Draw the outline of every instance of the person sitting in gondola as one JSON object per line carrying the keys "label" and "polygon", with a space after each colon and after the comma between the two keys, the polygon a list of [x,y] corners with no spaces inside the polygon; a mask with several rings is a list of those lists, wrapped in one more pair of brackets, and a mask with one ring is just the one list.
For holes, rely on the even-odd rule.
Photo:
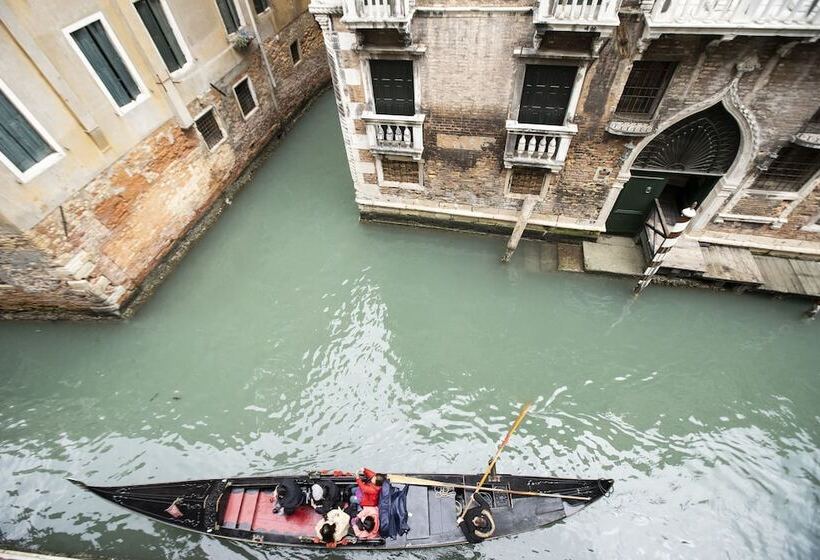
{"label": "person sitting in gondola", "polygon": [[464,511],[458,519],[458,524],[467,541],[471,543],[478,543],[488,538],[492,537],[495,531],[495,525],[493,517],[490,511],[490,507],[485,498],[480,494],[476,494],[472,500],[473,504],[470,508]]}
{"label": "person sitting in gondola", "polygon": [[377,507],[367,506],[362,509],[351,521],[351,525],[354,533],[357,538],[362,540],[375,539],[379,539],[379,512]]}
{"label": "person sitting in gondola", "polygon": [[317,524],[315,528],[316,534],[315,543],[323,542],[329,548],[334,548],[346,538],[350,525],[350,517],[340,509],[331,509]]}
{"label": "person sitting in gondola", "polygon": [[293,479],[283,479],[277,486],[275,491],[276,497],[276,501],[273,510],[274,513],[285,515],[291,515],[297,508],[305,503],[305,495],[303,491]]}
{"label": "person sitting in gondola", "polygon": [[310,491],[310,504],[317,513],[324,515],[340,505],[341,501],[341,494],[339,488],[332,480],[322,479],[312,485]]}
{"label": "person sitting in gondola", "polygon": [[[363,467],[357,474],[356,481],[358,489],[357,495],[359,502],[362,507],[377,507],[379,502],[379,496],[381,491],[381,487],[385,480],[385,476]],[[358,496],[359,491],[362,496]]]}

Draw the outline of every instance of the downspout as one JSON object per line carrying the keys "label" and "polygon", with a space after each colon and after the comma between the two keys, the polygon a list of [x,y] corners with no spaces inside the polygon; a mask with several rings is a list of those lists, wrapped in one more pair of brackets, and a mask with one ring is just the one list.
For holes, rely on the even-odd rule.
{"label": "downspout", "polygon": [[279,110],[279,106],[276,94],[276,83],[268,57],[261,38],[256,21],[256,15],[255,11],[251,5],[251,0],[246,0],[246,7],[250,16],[249,18],[254,34],[257,40],[271,89],[271,94],[273,102],[274,108],[278,113]]}

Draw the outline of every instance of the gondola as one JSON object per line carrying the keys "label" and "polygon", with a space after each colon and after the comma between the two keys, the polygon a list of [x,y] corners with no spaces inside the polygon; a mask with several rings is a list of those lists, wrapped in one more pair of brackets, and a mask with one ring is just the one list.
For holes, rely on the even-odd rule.
{"label": "gondola", "polygon": [[[303,505],[290,515],[274,513],[276,502],[275,487],[286,478],[294,479],[306,493],[311,484],[327,478],[336,483],[345,497],[355,487],[355,477],[352,473],[333,471],[291,476],[262,476],[109,487],[91,486],[75,480],[70,481],[103,498],[132,511],[173,526],[217,537],[267,545],[283,545],[322,548],[325,544],[314,542],[315,525],[322,518],[309,505]],[[492,472],[478,492],[491,510],[496,527],[493,539],[549,526],[579,511],[610,492],[615,482],[608,479],[587,480],[508,475]],[[463,544],[467,542],[457,524],[457,517],[483,475],[441,474],[387,475],[396,490],[406,490],[400,514],[404,514],[408,531],[395,537],[361,540],[350,537],[341,546],[345,549],[410,549]],[[395,481],[419,483],[402,484]]]}

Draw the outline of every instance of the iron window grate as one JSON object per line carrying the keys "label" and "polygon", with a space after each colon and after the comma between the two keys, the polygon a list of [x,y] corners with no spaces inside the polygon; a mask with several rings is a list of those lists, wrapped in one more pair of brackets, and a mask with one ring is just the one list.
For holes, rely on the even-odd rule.
{"label": "iron window grate", "polygon": [[249,78],[245,78],[234,87],[234,91],[243,116],[247,118],[257,107],[257,103],[254,97]]}
{"label": "iron window grate", "polygon": [[791,192],[797,192],[820,168],[820,151],[796,145],[789,145],[780,150],[777,158],[773,160],[767,169],[761,172],[753,185],[754,189],[770,191]]}
{"label": "iron window grate", "polygon": [[616,109],[616,114],[647,116],[653,115],[668,84],[675,67],[675,63],[666,61],[636,61],[633,66]]}
{"label": "iron window grate", "polygon": [[213,149],[216,145],[220,143],[224,137],[222,130],[219,125],[213,109],[209,109],[209,110],[196,119],[196,126],[202,137],[209,149]]}

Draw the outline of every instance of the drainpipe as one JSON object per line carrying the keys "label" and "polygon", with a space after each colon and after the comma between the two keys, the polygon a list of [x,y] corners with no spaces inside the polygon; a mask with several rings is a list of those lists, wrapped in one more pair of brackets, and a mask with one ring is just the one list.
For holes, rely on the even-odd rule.
{"label": "drainpipe", "polygon": [[279,111],[279,106],[276,94],[276,84],[270,63],[259,32],[256,20],[256,13],[251,4],[251,0],[246,0],[246,5],[247,11],[250,15],[249,20],[255,36],[257,39],[261,55],[271,89],[271,94],[274,107],[277,112]]}
{"label": "drainpipe", "polygon": [[506,252],[501,262],[509,262],[522,236],[528,222],[538,201],[538,196],[530,195],[524,199],[519,216],[511,236],[507,244]]}

